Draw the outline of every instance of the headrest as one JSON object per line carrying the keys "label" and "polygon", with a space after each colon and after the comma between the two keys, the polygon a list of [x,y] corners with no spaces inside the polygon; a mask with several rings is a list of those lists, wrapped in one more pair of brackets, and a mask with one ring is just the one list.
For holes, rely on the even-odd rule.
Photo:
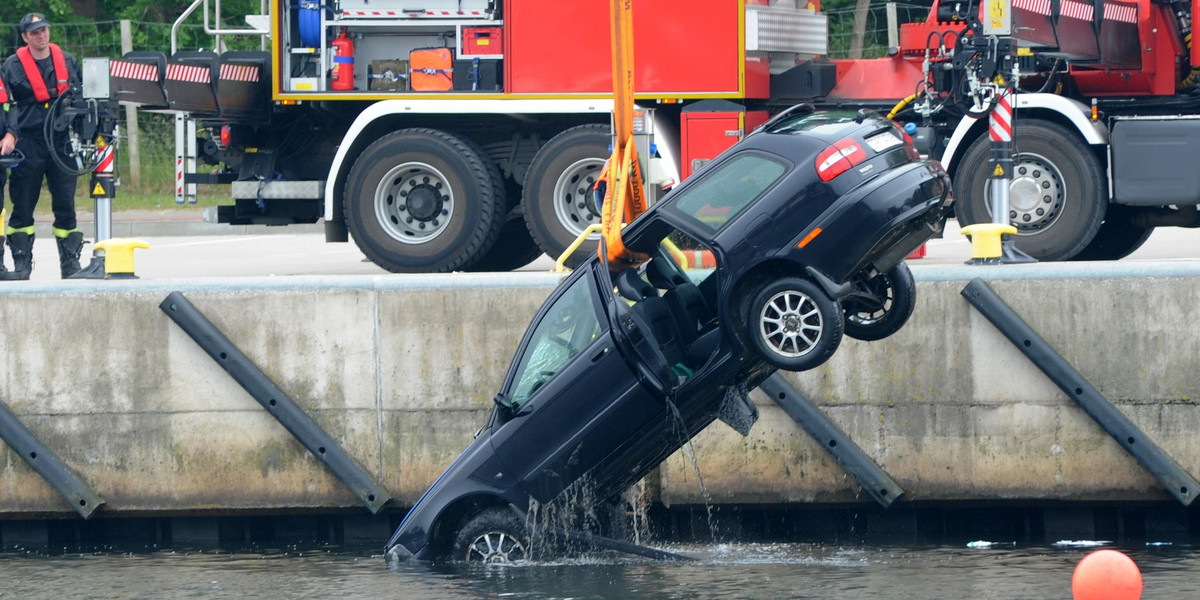
{"label": "headrest", "polygon": [[637,303],[649,297],[657,295],[654,288],[640,276],[635,268],[630,268],[621,272],[618,276],[616,285],[619,292],[622,296]]}

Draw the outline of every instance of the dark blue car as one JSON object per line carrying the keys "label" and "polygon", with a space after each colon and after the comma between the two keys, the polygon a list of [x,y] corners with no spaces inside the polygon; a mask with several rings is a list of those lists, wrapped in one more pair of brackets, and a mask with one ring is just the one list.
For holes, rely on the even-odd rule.
{"label": "dark blue car", "polygon": [[877,341],[899,330],[913,313],[916,287],[904,259],[939,231],[952,202],[949,179],[937,161],[921,159],[900,127],[872,113],[816,113],[803,105],[780,114],[712,162],[626,227],[622,240],[643,258],[637,266],[618,270],[598,256],[584,263],[558,286],[535,317],[518,348],[487,423],[474,441],[413,507],[387,544],[389,560],[421,559],[502,562],[523,559],[561,547],[545,535],[562,527],[532,527],[548,511],[563,511],[601,535],[617,537],[623,532],[615,499],[718,417],[746,434],[757,413],[745,394],[777,369],[804,371],[826,362],[844,336]]}

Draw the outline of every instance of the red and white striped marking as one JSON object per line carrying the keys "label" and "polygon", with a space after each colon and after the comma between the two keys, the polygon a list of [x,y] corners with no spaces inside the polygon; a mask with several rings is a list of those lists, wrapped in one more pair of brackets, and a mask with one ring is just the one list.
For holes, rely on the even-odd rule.
{"label": "red and white striped marking", "polygon": [[1021,9],[1047,16],[1051,15],[1051,4],[1050,0],[1013,0],[1013,5],[1014,9]]}
{"label": "red and white striped marking", "polygon": [[248,82],[259,82],[259,67],[247,65],[226,64],[221,64],[219,78],[222,80]]}
{"label": "red and white striped marking", "polygon": [[989,125],[990,139],[994,142],[1011,142],[1013,130],[1012,116],[1011,93],[1007,90],[1001,90],[996,106],[992,111],[989,118]]}
{"label": "red and white striped marking", "polygon": [[148,81],[157,81],[159,75],[157,65],[146,64],[129,61],[114,60],[110,62],[110,75],[118,78]]}
{"label": "red and white striped marking", "polygon": [[170,63],[167,67],[166,79],[177,81],[196,83],[211,83],[211,69],[207,67],[196,66],[176,63]]}
{"label": "red and white striped marking", "polygon": [[1137,5],[1131,5],[1112,3],[1105,3],[1103,13],[1104,19],[1135,24],[1137,23]]}
{"label": "red and white striped marking", "polygon": [[112,173],[114,169],[114,154],[112,145],[106,145],[101,152],[100,159],[94,171],[97,173]]}
{"label": "red and white striped marking", "polygon": [[431,10],[419,11],[400,11],[392,10],[356,11],[346,10],[341,14],[346,18],[396,17],[419,18],[453,18],[470,17],[481,18],[486,16],[485,11],[469,11]]}
{"label": "red and white striped marking", "polygon": [[184,178],[183,157],[177,157],[176,174],[177,183],[176,192],[176,201],[179,205],[183,203],[184,191],[184,185],[183,180]]}
{"label": "red and white striped marking", "polygon": [[1060,15],[1064,17],[1082,20],[1090,22],[1094,20],[1094,6],[1090,4],[1086,4],[1070,0],[1064,0],[1060,6]]}

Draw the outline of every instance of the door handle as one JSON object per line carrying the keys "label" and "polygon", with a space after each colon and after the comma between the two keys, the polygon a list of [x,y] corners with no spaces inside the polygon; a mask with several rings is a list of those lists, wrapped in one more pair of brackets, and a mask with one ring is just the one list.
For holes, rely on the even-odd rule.
{"label": "door handle", "polygon": [[601,349],[597,352],[590,358],[591,362],[597,362],[601,359],[608,353],[609,349],[607,347]]}

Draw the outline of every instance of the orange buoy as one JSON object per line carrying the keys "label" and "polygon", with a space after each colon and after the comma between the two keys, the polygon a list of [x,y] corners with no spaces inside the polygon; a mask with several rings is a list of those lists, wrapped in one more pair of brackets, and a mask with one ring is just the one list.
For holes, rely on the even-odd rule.
{"label": "orange buoy", "polygon": [[1132,559],[1117,550],[1104,549],[1094,552],[1083,558],[1076,566],[1072,579],[1072,588],[1074,600],[1140,600],[1143,588],[1142,576],[1139,569]]}

